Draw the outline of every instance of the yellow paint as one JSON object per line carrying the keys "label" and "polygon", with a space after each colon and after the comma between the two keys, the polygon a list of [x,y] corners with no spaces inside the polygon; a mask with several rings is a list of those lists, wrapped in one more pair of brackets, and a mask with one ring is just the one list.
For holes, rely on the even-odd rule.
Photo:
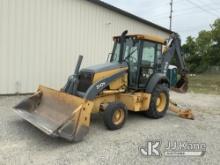
{"label": "yellow paint", "polygon": [[111,82],[109,86],[111,90],[114,90],[122,88],[126,86],[127,86],[127,77],[128,77],[126,73],[125,75],[124,75],[121,77],[117,79],[112,82]]}
{"label": "yellow paint", "polygon": [[95,113],[100,111],[100,105],[103,104],[110,103],[111,102],[115,102],[116,100],[116,95],[107,95],[105,96],[101,96],[96,98],[93,102],[94,102],[94,106],[92,110],[92,113]]}
{"label": "yellow paint", "polygon": [[159,112],[161,112],[165,110],[166,105],[167,101],[165,93],[161,92],[158,98],[157,99],[156,103],[157,109],[155,109]]}
{"label": "yellow paint", "polygon": [[[43,96],[44,94],[44,99],[47,99],[64,103],[65,104],[69,105],[69,109],[70,107],[72,111],[72,121],[77,128],[77,129],[81,127],[79,126],[83,126],[88,127],[90,123],[90,118],[91,112],[93,108],[94,104],[92,101],[85,100],[82,98],[72,95],[62,92],[51,89],[43,86],[39,86],[38,91],[42,93]],[[65,114],[65,109],[62,109],[64,114]],[[41,102],[43,103],[46,102],[42,100]],[[46,109],[45,110],[46,112]]]}
{"label": "yellow paint", "polygon": [[125,104],[127,108],[131,111],[146,111],[150,108],[149,107],[150,102],[151,94],[146,93],[142,92],[138,92],[134,93],[123,93],[119,95],[119,100]]}
{"label": "yellow paint", "polygon": [[78,121],[79,119],[78,123],[79,125],[88,126],[90,125],[90,117],[92,109],[93,109],[94,103],[90,101],[85,101],[80,108],[80,111]]}
{"label": "yellow paint", "polygon": [[124,68],[119,68],[111,70],[100,72],[99,72],[94,75],[93,82],[94,83],[107,77],[109,77],[124,70],[128,70],[128,67],[122,67]]}
{"label": "yellow paint", "polygon": [[109,95],[105,95],[97,97],[93,102],[94,102],[94,106],[92,112],[93,113],[99,112],[100,110],[100,105],[108,104],[109,103],[118,101],[121,102],[126,105],[127,108],[131,111],[137,111],[135,112],[142,111],[146,111],[150,108],[149,107],[150,102],[151,94],[146,93],[142,92],[138,92],[134,93],[121,93]]}

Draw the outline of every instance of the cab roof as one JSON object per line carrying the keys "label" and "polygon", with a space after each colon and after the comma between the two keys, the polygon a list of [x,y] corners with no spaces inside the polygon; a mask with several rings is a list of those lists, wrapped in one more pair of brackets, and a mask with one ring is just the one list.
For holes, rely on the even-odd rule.
{"label": "cab roof", "polygon": [[[147,35],[139,34],[134,34],[133,35],[129,35],[125,36],[129,38],[132,37],[133,37],[140,40],[144,40],[151,41],[159,43],[164,44],[166,40],[163,38],[159,36],[146,34]],[[114,36],[113,39],[121,38],[120,37],[120,36]]]}

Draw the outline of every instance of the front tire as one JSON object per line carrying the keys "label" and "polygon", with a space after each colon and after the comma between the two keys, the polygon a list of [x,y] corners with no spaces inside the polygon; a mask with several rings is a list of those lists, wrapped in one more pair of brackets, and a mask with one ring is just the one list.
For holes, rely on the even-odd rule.
{"label": "front tire", "polygon": [[106,126],[109,130],[116,130],[121,128],[124,124],[126,120],[127,116],[127,109],[125,105],[123,103],[119,102],[115,102],[113,103],[109,103],[105,109],[104,111],[103,118],[104,122]]}
{"label": "front tire", "polygon": [[151,98],[151,100],[149,110],[148,110],[145,112],[144,112],[146,116],[152,118],[157,119],[162,117],[166,114],[169,104],[169,89],[167,85],[165,84],[157,84],[155,88],[152,93]]}

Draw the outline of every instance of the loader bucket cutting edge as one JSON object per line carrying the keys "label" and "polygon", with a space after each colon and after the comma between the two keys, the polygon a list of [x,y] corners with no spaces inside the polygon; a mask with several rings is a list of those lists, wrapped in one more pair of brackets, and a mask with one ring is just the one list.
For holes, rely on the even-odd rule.
{"label": "loader bucket cutting edge", "polygon": [[45,133],[51,136],[57,137],[61,137],[70,141],[81,141],[86,134],[88,133],[90,121],[90,116],[93,105],[92,101],[86,101],[79,97],[71,95],[42,86],[39,86],[37,93],[26,99],[22,101],[14,107],[16,113],[24,119]]}

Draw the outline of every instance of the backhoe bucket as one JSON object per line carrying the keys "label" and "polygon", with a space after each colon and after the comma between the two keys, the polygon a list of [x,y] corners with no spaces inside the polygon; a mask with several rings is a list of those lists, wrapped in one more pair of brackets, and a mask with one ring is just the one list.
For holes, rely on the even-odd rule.
{"label": "backhoe bucket", "polygon": [[176,86],[171,88],[172,90],[180,93],[186,93],[188,89],[188,77],[186,75],[182,75],[178,82],[177,82]]}
{"label": "backhoe bucket", "polygon": [[16,113],[36,127],[47,134],[51,136],[57,137],[61,137],[70,141],[81,141],[84,136],[88,133],[90,121],[90,116],[93,105],[93,103],[89,101],[85,101],[85,100],[79,97],[71,95],[45,87],[40,86],[37,92],[32,96],[24,100],[14,107]]}

